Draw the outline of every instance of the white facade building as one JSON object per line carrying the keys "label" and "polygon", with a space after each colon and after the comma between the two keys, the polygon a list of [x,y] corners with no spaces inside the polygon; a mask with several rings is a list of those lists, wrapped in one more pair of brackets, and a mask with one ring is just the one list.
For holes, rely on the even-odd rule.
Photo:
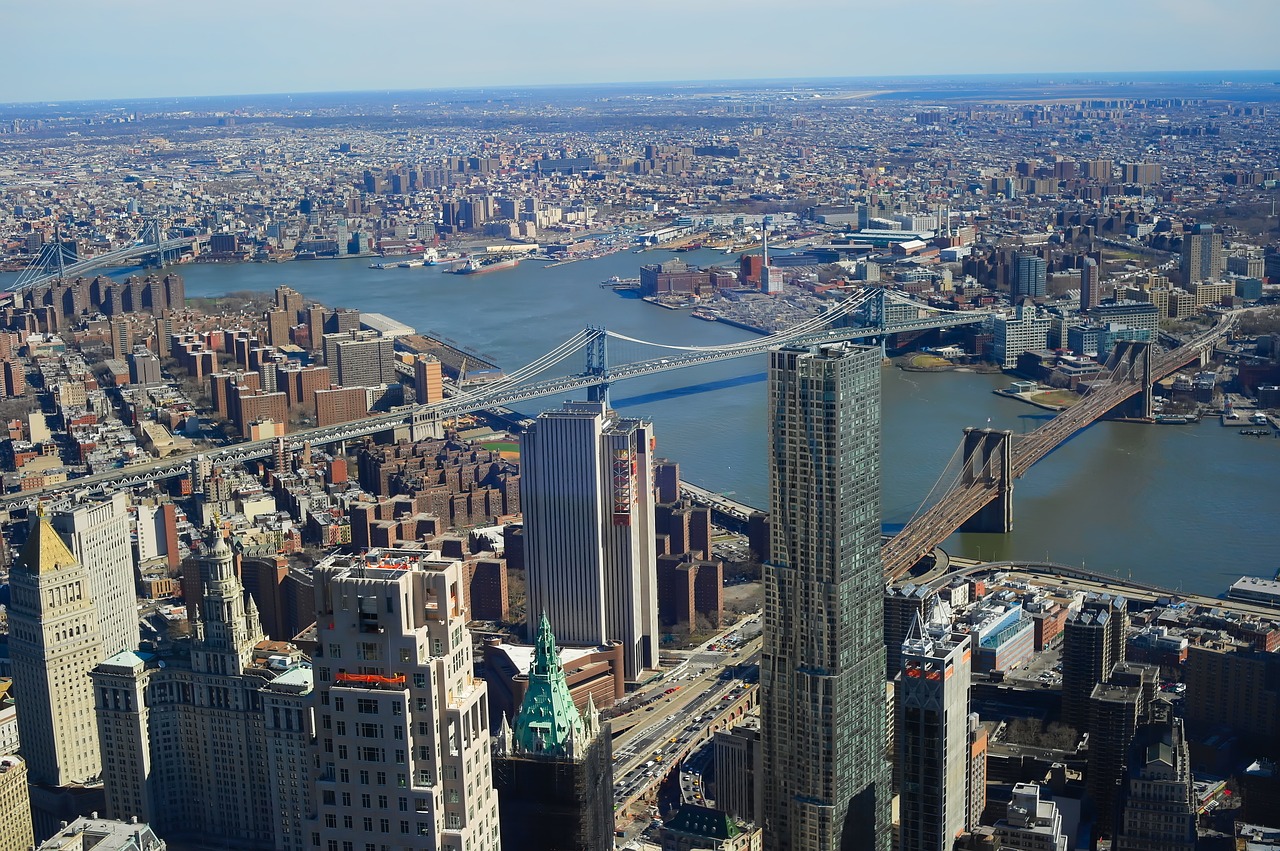
{"label": "white facade building", "polygon": [[[309,849],[312,836],[292,830],[296,820],[284,817],[276,802],[288,796],[271,773],[273,748],[287,747],[298,753],[311,743],[308,724],[265,712],[262,691],[281,674],[310,678],[306,667],[270,663],[269,650],[286,648],[265,641],[255,604],[234,572],[232,550],[216,531],[208,553],[199,559],[202,593],[199,609],[193,613],[191,646],[163,647],[157,652],[122,650],[93,669],[97,722],[101,738],[107,811],[112,818],[147,821],[166,837],[225,843],[241,849]],[[297,770],[284,780],[296,788],[288,793],[310,795],[310,772]]]}
{"label": "white facade building", "polygon": [[970,782],[971,766],[968,707],[971,677],[970,635],[952,632],[945,604],[934,603],[928,622],[922,624],[918,615],[901,647],[901,673],[895,692],[896,724],[895,742],[900,794],[900,848],[904,851],[950,851],[958,834],[971,828]]}
{"label": "white facade building", "polygon": [[1068,841],[1062,830],[1062,816],[1054,802],[1040,799],[1041,786],[1031,783],[1021,783],[1014,786],[1012,799],[1008,806],[1006,817],[995,824],[995,833],[1000,848],[1015,851],[1068,851]]}
{"label": "white facade building", "polygon": [[1009,370],[1016,366],[1019,355],[1025,352],[1046,348],[1051,321],[1049,317],[1041,317],[1037,308],[1028,301],[1016,306],[1013,316],[995,316],[994,321],[994,358],[996,363]]}
{"label": "white facade building", "polygon": [[127,494],[118,492],[108,497],[83,503],[52,512],[49,519],[76,558],[89,571],[89,588],[98,617],[104,659],[120,651],[136,649],[140,641]]}
{"label": "white facade building", "polygon": [[544,612],[555,626],[558,639],[566,645],[597,646],[613,641],[623,642],[625,676],[634,681],[642,669],[657,667],[659,642],[652,456],[654,444],[652,423],[619,417],[602,402],[574,402],[540,415],[521,440],[521,503],[525,521],[524,534],[530,635],[535,634],[537,620]]}
{"label": "white facade building", "polygon": [[9,640],[14,686],[21,702],[18,721],[22,750],[31,782],[59,786],[96,781],[101,771],[97,728],[94,721],[94,697],[89,671],[103,657],[98,615],[92,599],[90,573],[74,556],[45,517],[39,516],[10,574]]}
{"label": "white facade building", "polygon": [[314,662],[319,766],[316,844],[323,851],[350,851],[376,841],[377,847],[430,848],[440,851],[499,851],[498,799],[492,777],[486,684],[474,676],[462,564],[419,550],[375,550],[359,557],[335,556],[317,565],[314,575],[317,622],[317,648]]}

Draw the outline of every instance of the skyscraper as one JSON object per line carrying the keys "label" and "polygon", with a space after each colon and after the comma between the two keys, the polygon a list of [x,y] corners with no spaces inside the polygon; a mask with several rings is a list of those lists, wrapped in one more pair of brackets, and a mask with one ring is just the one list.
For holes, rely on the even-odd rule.
{"label": "skyscraper", "polygon": [[901,648],[901,674],[896,687],[897,729],[895,735],[899,800],[901,851],[950,851],[957,834],[971,828],[970,747],[968,707],[971,675],[969,634],[953,633],[945,604],[935,603],[926,623],[917,616]]}
{"label": "skyscraper", "polygon": [[1107,680],[1115,666],[1125,661],[1125,645],[1129,620],[1125,600],[1121,597],[1089,595],[1078,611],[1072,613],[1064,625],[1064,638],[1062,656],[1062,721],[1083,732],[1090,726],[1089,700],[1095,686]]}
{"label": "skyscraper", "polygon": [[27,767],[23,759],[16,755],[0,756],[0,823],[4,826],[0,834],[0,851],[27,851],[34,843],[31,807],[27,779]]}
{"label": "skyscraper", "polygon": [[1197,844],[1197,802],[1193,788],[1188,747],[1184,734],[1182,718],[1173,717],[1165,706],[1160,717],[1139,729],[1130,746],[1127,769],[1119,803],[1113,847],[1118,851],[1194,851]]}
{"label": "skyscraper", "polygon": [[263,708],[262,690],[278,677],[309,681],[311,674],[296,652],[266,665],[268,653],[257,654],[265,639],[255,605],[235,573],[232,551],[216,529],[206,555],[197,559],[201,589],[198,609],[193,605],[193,636],[189,647],[161,647],[159,652],[139,653],[127,649],[109,657],[93,670],[108,816],[121,819],[134,817],[151,824],[165,836],[233,842],[236,847],[301,851],[307,846],[296,819],[278,810],[277,803],[295,792],[309,793],[312,781],[305,767],[297,768],[279,797],[269,769],[285,754],[311,742],[310,724],[284,724],[278,711],[269,717]]}
{"label": "skyscraper", "polygon": [[597,646],[613,640],[623,642],[625,677],[634,680],[643,668],[656,667],[659,645],[653,491],[651,466],[654,443],[652,423],[637,419],[620,418],[602,402],[568,402],[560,409],[543,412],[521,438],[520,498],[525,520],[524,535],[530,636],[536,634],[539,615],[546,613],[564,644]]}
{"label": "skyscraper", "polygon": [[21,747],[31,783],[64,786],[97,780],[101,770],[97,730],[94,720],[94,693],[88,671],[103,657],[99,620],[92,601],[90,572],[80,564],[44,516],[39,516],[10,573],[10,651],[15,686],[21,695],[18,722]]}
{"label": "skyscraper", "polygon": [[890,846],[890,772],[885,756],[885,692],[882,623],[883,568],[880,558],[880,350],[837,343],[813,349],[786,347],[770,353],[769,385],[771,464],[771,561],[765,565],[764,641],[761,674],[765,844],[772,851],[859,849],[886,851]]}
{"label": "skyscraper", "polygon": [[1201,281],[1219,279],[1225,268],[1222,249],[1222,234],[1214,230],[1213,224],[1201,223],[1194,226],[1191,231],[1183,236],[1180,269],[1184,288]]}
{"label": "skyscraper", "polygon": [[1047,265],[1045,260],[1038,256],[1030,254],[1019,254],[1016,260],[1015,279],[1011,288],[1012,300],[1016,303],[1022,298],[1028,297],[1039,298],[1046,296],[1047,278]]}
{"label": "skyscraper", "polygon": [[1081,311],[1086,312],[1097,306],[1100,300],[1100,271],[1097,261],[1090,257],[1085,257],[1081,269]]}
{"label": "skyscraper", "polygon": [[314,676],[317,695],[318,825],[312,846],[327,849],[365,848],[371,842],[457,851],[496,851],[500,847],[497,791],[493,788],[485,681],[474,678],[462,564],[422,550],[372,550],[361,556],[333,556],[317,565],[314,576],[317,628]]}
{"label": "skyscraper", "polygon": [[590,696],[585,714],[578,711],[574,703],[559,658],[549,621],[544,616],[539,623],[533,662],[528,673],[528,685],[513,728],[504,714],[494,745],[494,785],[498,791],[503,847],[540,851],[593,851],[612,847],[613,817],[612,752],[608,721],[602,722]]}
{"label": "skyscraper", "polygon": [[87,568],[89,575],[89,593],[98,616],[103,658],[124,650],[136,650],[140,637],[127,495],[119,492],[98,500],[88,501],[52,512],[48,520],[79,562]]}

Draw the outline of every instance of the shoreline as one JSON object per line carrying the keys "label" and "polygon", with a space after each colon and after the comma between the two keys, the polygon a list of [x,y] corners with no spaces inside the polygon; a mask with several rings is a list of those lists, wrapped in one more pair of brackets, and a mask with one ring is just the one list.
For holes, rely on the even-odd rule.
{"label": "shoreline", "polygon": [[1055,405],[1048,403],[1039,402],[1025,395],[1013,392],[1006,389],[996,388],[991,391],[996,395],[1015,400],[1046,410],[1054,412],[1060,412],[1067,409],[1068,406]]}

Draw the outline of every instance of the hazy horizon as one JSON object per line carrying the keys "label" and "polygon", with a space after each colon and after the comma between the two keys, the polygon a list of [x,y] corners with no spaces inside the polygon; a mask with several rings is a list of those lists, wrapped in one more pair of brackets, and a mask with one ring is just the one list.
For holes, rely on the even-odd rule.
{"label": "hazy horizon", "polygon": [[[634,92],[668,87],[704,90],[745,88],[838,86],[851,83],[883,84],[898,81],[908,84],[937,81],[982,83],[1004,81],[1015,83],[1084,87],[1096,83],[1175,85],[1185,76],[1187,84],[1212,84],[1221,80],[1224,84],[1276,85],[1276,94],[1265,100],[1280,100],[1280,68],[1270,69],[1212,69],[1184,70],[1150,69],[1127,71],[1037,71],[988,73],[857,76],[732,78],[623,80],[591,82],[557,82],[493,83],[482,85],[428,86],[413,88],[391,88],[311,89],[266,91],[230,91],[195,94],[185,93],[93,98],[47,98],[25,101],[0,101],[0,108],[17,108],[48,105],[149,103],[159,101],[192,101],[249,98],[285,98],[315,96],[404,95],[458,92],[534,92],[559,89],[568,90],[616,89]],[[885,87],[885,93],[894,93],[896,89]],[[1241,79],[1248,76],[1258,79]]]}
{"label": "hazy horizon", "polygon": [[65,0],[55,6],[25,3],[6,12],[11,36],[1,66],[8,74],[7,102],[26,103],[254,95],[713,82],[995,75],[1065,75],[1080,77],[1138,73],[1270,72],[1276,69],[1274,42],[1280,31],[1280,10],[1272,0],[1220,0],[1215,9],[1191,0],[1136,0],[1126,3],[1080,0],[1068,7],[1007,0],[920,0],[908,9],[881,3],[799,0],[787,6],[750,0],[653,1],[643,7],[575,0],[560,0],[550,8],[509,0],[494,0],[483,7],[483,16],[409,0],[386,0],[365,8],[333,0],[274,4],[227,0],[213,7],[163,3],[156,0]]}

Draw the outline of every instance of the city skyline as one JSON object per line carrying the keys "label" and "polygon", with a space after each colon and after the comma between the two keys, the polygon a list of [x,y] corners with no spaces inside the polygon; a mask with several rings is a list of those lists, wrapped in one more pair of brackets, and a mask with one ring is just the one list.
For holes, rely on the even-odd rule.
{"label": "city skyline", "polygon": [[[304,16],[288,5],[265,6],[234,0],[211,16],[204,8],[163,6],[145,0],[108,6],[74,0],[60,5],[56,34],[70,63],[46,64],[47,39],[13,39],[8,57],[14,102],[63,101],[285,92],[378,91],[468,86],[571,85],[584,83],[910,76],[969,74],[1094,74],[1166,71],[1273,70],[1275,63],[1269,42],[1275,26],[1238,27],[1241,20],[1277,23],[1275,8],[1261,0],[1233,0],[1212,17],[1193,2],[1110,4],[1087,0],[1071,7],[1075,20],[1105,19],[1107,25],[1091,31],[1090,56],[1106,57],[1101,69],[1087,69],[1076,40],[1027,37],[1034,33],[1055,31],[1063,25],[1057,8],[994,0],[959,6],[929,0],[914,10],[929,25],[912,34],[914,50],[903,51],[899,39],[876,39],[876,32],[896,32],[902,23],[900,11],[888,5],[850,10],[846,4],[814,0],[781,16],[772,5],[714,0],[690,6],[661,1],[642,17],[626,7],[566,2],[552,21],[531,8],[506,0],[490,7],[486,20],[500,24],[469,29],[465,20],[440,27],[440,10],[399,1],[380,4],[381,17],[354,34],[345,24],[348,5],[325,0],[307,5]],[[12,32],[48,32],[49,22],[42,6],[11,9],[8,16]],[[420,50],[408,39],[401,50],[376,49],[377,62],[365,67],[361,55],[406,33],[420,33]],[[766,30],[774,51],[748,51],[740,47]],[[162,22],[169,37],[138,40],[138,33],[157,33]],[[481,67],[469,59],[482,46],[490,60]],[[634,50],[624,50],[612,32],[624,32]],[[348,62],[319,61],[326,56],[349,56]],[[662,62],[654,62],[654,45],[661,46]],[[200,40],[181,36],[199,30]]]}
{"label": "city skyline", "polygon": [[[0,814],[31,811],[29,845],[56,848],[92,813],[162,841],[332,851],[555,849],[774,851],[969,851],[984,847],[1132,847],[1177,797],[1180,838],[1230,832],[1226,818],[1280,831],[1280,579],[1239,573],[1272,559],[1275,452],[1280,446],[1280,73],[1182,73],[1061,79],[991,76],[752,84],[662,84],[246,96],[0,106],[0,274],[14,286],[0,303],[0,399],[7,414],[0,463],[10,584],[9,677],[0,676]],[[593,29],[574,57],[581,73],[672,72],[735,52],[715,73],[801,71],[799,54],[891,71],[941,60],[977,64],[1053,37],[1088,58],[1168,31],[1213,32],[1147,4],[1090,19],[1087,2],[1058,15],[977,0],[941,51],[928,52],[949,21],[929,0],[912,10],[707,4],[681,14],[661,0],[623,31],[613,10],[485,8],[487,29],[386,3],[361,16],[321,0],[297,20],[231,3],[199,17],[138,0],[110,16],[104,77],[150,62],[164,86],[211,74],[228,87],[256,72],[264,86],[392,73],[370,51],[476,80],[522,60],[530,80],[557,70],[566,33]],[[192,32],[215,44],[177,63],[167,58]],[[890,34],[903,60],[875,63]],[[338,46],[309,34],[346,26]],[[71,47],[77,70],[98,57]]]}

